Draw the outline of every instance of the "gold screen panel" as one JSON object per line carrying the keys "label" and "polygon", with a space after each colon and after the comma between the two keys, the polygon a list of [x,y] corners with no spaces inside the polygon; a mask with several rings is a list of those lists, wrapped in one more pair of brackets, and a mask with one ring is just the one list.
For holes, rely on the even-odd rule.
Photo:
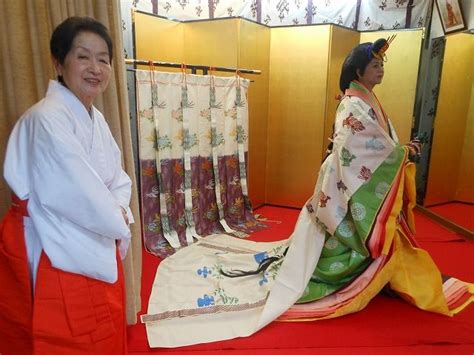
{"label": "gold screen panel", "polygon": [[[184,61],[184,47],[183,43],[184,29],[183,24],[173,21],[146,14],[134,12],[135,38],[135,43],[136,59],[151,60],[180,63]],[[159,67],[159,71],[177,71],[178,69]],[[141,69],[149,69],[145,66],[141,66]]]}
{"label": "gold screen panel", "polygon": [[270,204],[299,207],[311,196],[321,160],[327,89],[327,74],[330,25],[316,26],[273,28],[271,32],[269,98],[268,135],[266,181],[267,179],[266,202]]}
{"label": "gold screen panel", "polygon": [[[218,19],[220,20],[203,21],[184,23],[184,44],[185,62],[193,64],[211,66],[238,67],[238,52],[239,40],[238,25],[239,19]],[[234,75],[231,73],[217,73],[221,76],[228,75]]]}
{"label": "gold screen panel", "polygon": [[[463,187],[462,194],[466,193],[465,189],[472,187],[472,167],[473,161],[462,161],[472,155],[472,149],[463,153],[463,149],[472,147],[472,109],[469,113],[472,93],[472,72],[473,68],[472,53],[472,35],[461,34],[446,37],[446,43],[437,108],[434,124],[434,130],[429,169],[427,191],[425,199],[425,205],[429,205],[449,202],[455,200],[458,196],[457,191],[459,182]],[[459,176],[460,171],[463,175],[471,172],[471,175]],[[468,114],[471,124],[468,128]],[[466,138],[471,139],[466,143]]]}
{"label": "gold screen panel", "polygon": [[468,113],[465,128],[465,132],[462,152],[461,156],[456,195],[456,200],[469,203],[474,203],[474,125],[474,36],[470,35],[468,39],[471,44],[471,58],[470,56],[471,64],[471,70],[466,76],[470,78],[472,84],[471,87],[471,92]]}
{"label": "gold screen panel", "polygon": [[244,20],[240,20],[239,41],[239,67],[262,70],[260,75],[253,75],[243,74],[242,76],[252,80],[248,93],[249,111],[249,150],[248,163],[249,195],[254,207],[265,204],[265,171],[267,151],[266,149],[267,135],[268,101],[269,65],[270,43],[270,28],[263,26]]}

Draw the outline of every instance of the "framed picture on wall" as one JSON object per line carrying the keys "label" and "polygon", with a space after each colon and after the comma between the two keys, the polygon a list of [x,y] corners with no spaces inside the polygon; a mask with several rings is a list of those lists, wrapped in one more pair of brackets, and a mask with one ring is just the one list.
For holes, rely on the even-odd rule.
{"label": "framed picture on wall", "polygon": [[443,29],[445,34],[448,34],[466,29],[466,26],[460,3],[460,0],[435,0]]}

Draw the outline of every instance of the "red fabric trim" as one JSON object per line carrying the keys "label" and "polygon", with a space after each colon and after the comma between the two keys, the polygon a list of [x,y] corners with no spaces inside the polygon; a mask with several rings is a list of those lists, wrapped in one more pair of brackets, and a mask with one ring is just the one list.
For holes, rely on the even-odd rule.
{"label": "red fabric trim", "polygon": [[470,298],[472,296],[470,292],[469,292],[466,287],[465,293],[464,293],[454,300],[448,303],[448,308],[451,310],[453,310],[461,306],[467,302]]}
{"label": "red fabric trim", "polygon": [[399,187],[401,176],[403,173],[403,165],[397,173],[388,193],[383,203],[375,222],[372,233],[374,236],[376,231],[377,233],[380,228],[380,234],[377,238],[369,237],[368,244],[369,250],[373,259],[377,258],[382,254],[383,247],[385,240],[385,226],[389,218],[393,208],[396,198]]}
{"label": "red fabric trim", "polygon": [[27,354],[32,353],[32,344],[31,340],[32,326],[32,293],[30,279],[30,274],[28,266],[23,226],[24,206],[12,204],[7,214],[0,225],[0,353],[4,355],[11,354]]}

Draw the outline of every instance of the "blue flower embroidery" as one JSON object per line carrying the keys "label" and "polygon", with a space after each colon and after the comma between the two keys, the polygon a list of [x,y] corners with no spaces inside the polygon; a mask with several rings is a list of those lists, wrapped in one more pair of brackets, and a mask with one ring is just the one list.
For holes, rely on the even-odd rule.
{"label": "blue flower embroidery", "polygon": [[377,136],[373,136],[373,138],[365,142],[366,149],[369,149],[375,151],[380,151],[385,149],[385,147],[380,140],[375,137]]}
{"label": "blue flower embroidery", "polygon": [[263,284],[268,282],[268,280],[266,276],[269,274],[266,272],[265,272],[262,277],[263,278],[259,281],[259,285],[261,286],[265,285]]}
{"label": "blue flower embroidery", "polygon": [[214,305],[214,297],[206,294],[203,294],[205,295],[201,298],[199,298],[198,297],[197,302],[198,307],[205,307]]}
{"label": "blue flower embroidery", "polygon": [[210,274],[212,274],[212,270],[207,268],[205,265],[203,268],[197,270],[197,274],[205,278]]}
{"label": "blue flower embroidery", "polygon": [[260,252],[262,253],[255,254],[254,257],[256,262],[260,264],[261,261],[267,258],[268,258],[268,256],[267,252]]}

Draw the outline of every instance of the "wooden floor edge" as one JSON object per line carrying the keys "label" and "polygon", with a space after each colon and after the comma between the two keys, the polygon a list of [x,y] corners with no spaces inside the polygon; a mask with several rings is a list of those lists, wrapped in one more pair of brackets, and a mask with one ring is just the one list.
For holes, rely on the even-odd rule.
{"label": "wooden floor edge", "polygon": [[418,211],[422,213],[429,218],[445,227],[450,230],[461,235],[469,240],[474,241],[474,232],[457,224],[438,214],[434,212],[423,206],[417,204],[415,208]]}

